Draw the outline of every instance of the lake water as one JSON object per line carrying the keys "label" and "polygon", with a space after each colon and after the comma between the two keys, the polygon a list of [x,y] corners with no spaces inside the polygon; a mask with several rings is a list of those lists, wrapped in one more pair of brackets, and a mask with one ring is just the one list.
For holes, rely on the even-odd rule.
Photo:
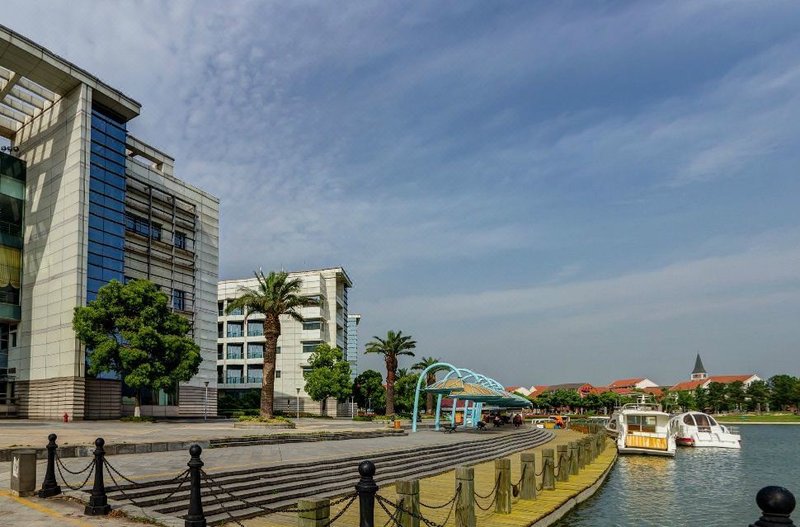
{"label": "lake water", "polygon": [[[614,468],[602,488],[589,500],[579,506],[557,524],[558,527],[591,526],[595,527],[616,526],[658,527],[671,526],[746,526],[758,519],[761,513],[755,503],[755,495],[763,486],[776,485],[787,487],[800,500],[800,425],[747,425],[739,427],[743,447],[739,450],[704,448],[679,448],[674,459],[643,456],[620,456]],[[796,510],[793,519],[798,526],[800,517]]]}

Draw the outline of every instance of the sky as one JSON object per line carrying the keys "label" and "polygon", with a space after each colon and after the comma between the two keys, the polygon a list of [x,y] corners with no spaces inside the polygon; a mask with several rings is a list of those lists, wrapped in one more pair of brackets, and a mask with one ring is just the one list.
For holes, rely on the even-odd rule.
{"label": "sky", "polygon": [[[56,1],[6,0],[0,22],[84,68],[143,104],[142,114],[129,124],[130,132],[176,157],[176,175],[221,199],[220,278],[249,277],[255,268],[296,270],[343,266],[353,280],[349,310],[362,314],[360,345],[394,328],[415,337],[418,356],[434,356],[489,375],[510,386],[582,381],[602,386],[617,378],[647,377],[663,385],[687,379],[699,351],[709,374],[800,374],[800,8],[797,1],[487,2],[434,2]],[[377,356],[361,356],[360,368],[383,369]]]}

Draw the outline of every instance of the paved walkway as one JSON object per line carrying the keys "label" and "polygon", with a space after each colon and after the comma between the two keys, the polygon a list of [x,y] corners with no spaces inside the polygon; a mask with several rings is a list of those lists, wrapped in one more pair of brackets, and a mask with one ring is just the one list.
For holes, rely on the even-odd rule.
{"label": "paved walkway", "polygon": [[370,430],[387,428],[385,423],[358,422],[347,419],[324,419],[303,418],[295,420],[296,430],[279,429],[264,431],[260,429],[238,429],[233,427],[234,420],[186,421],[172,421],[153,423],[136,423],[116,421],[79,421],[67,423],[47,421],[12,420],[0,419],[0,448],[19,447],[29,447],[44,448],[47,443],[47,436],[51,433],[58,434],[58,443],[63,446],[84,444],[91,445],[97,437],[103,437],[107,443],[133,443],[202,440],[208,440],[214,438],[270,435],[294,432],[342,431],[355,430]]}
{"label": "paved walkway", "polygon": [[65,499],[55,498],[46,500],[33,497],[29,498],[21,498],[13,496],[3,488],[0,492],[0,524],[4,526],[37,527],[102,527],[106,526],[125,527],[142,527],[143,523],[113,515],[109,517],[90,517],[83,514],[84,505]]}
{"label": "paved walkway", "polygon": [[[488,512],[475,507],[477,525],[481,527],[524,527],[532,524],[550,514],[576,495],[596,482],[612,463],[617,451],[610,442],[605,450],[576,476],[571,476],[569,482],[557,482],[555,491],[540,491],[536,500],[530,501],[512,497],[512,513],[507,515],[494,513],[494,506]],[[429,505],[443,504],[453,496],[455,489],[455,471],[451,470],[442,474],[420,480],[420,501]],[[475,493],[488,496],[495,484],[494,460],[475,465]],[[243,521],[247,527],[273,527],[298,525],[297,514],[274,514],[269,516]],[[555,430],[556,438],[547,444],[527,451],[535,452],[537,471],[541,470],[542,464],[541,452],[543,448],[554,448],[560,444],[565,444],[584,435],[568,430]],[[447,525],[455,525],[449,506],[442,509],[431,509],[422,507],[421,513],[428,519],[442,525],[447,518]],[[357,500],[336,523],[342,526],[357,525],[359,517]],[[520,478],[520,452],[507,457],[512,459],[511,482],[517,482]],[[377,503],[375,509],[375,525],[385,525],[388,519],[387,515]],[[397,496],[393,485],[379,489],[379,494],[395,503]],[[490,499],[477,499],[483,507],[489,506]],[[332,517],[341,510],[342,504],[331,509]],[[537,485],[542,482],[539,476]]]}

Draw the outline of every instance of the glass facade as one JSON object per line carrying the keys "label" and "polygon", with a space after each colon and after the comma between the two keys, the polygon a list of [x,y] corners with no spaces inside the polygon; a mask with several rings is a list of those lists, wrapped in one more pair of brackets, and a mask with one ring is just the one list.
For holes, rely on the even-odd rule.
{"label": "glass facade", "polygon": [[247,335],[251,337],[258,336],[263,336],[263,321],[248,321],[247,326]]}
{"label": "glass facade", "polygon": [[0,320],[13,321],[19,321],[21,317],[20,302],[20,294],[22,271],[22,247],[23,217],[25,202],[26,165],[24,161],[0,152]]}
{"label": "glass facade", "polygon": [[258,343],[247,343],[247,359],[263,359],[264,353],[264,344]]}
{"label": "glass facade", "polygon": [[126,219],[125,214],[125,160],[126,124],[95,104],[92,109],[89,202],[88,270],[87,293],[87,301],[94,300],[100,287],[113,280],[123,282],[124,264],[124,246]]}

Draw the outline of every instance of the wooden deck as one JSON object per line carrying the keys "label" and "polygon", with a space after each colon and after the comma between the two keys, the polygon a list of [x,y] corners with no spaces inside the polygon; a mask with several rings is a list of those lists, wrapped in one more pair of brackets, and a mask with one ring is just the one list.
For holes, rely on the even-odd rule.
{"label": "wooden deck", "polygon": [[[556,482],[556,490],[539,492],[536,500],[521,500],[517,497],[512,498],[512,514],[495,514],[493,504],[488,512],[475,507],[477,527],[525,527],[533,525],[549,516],[565,512],[575,502],[575,498],[594,485],[601,479],[616,459],[616,450],[612,442],[608,440],[606,449],[576,476],[571,476],[568,482]],[[455,471],[451,470],[442,474],[420,480],[420,502],[424,505],[437,506],[449,501],[455,493]],[[477,495],[488,495],[495,486],[494,461],[475,464],[475,491]],[[274,514],[264,517],[251,519],[243,523],[248,527],[298,526],[297,514]],[[551,442],[528,451],[536,453],[537,474],[542,470],[541,448],[553,448],[585,436],[580,433],[568,430],[556,430],[556,436]],[[455,526],[454,513],[450,515],[451,506],[440,509],[432,509],[421,506],[421,515],[440,525],[447,519],[447,526]],[[359,514],[357,501],[333,524],[345,527],[358,525]],[[511,481],[516,484],[520,479],[520,453],[511,455]],[[387,524],[388,516],[376,502],[375,509],[375,525],[379,527]],[[396,497],[394,484],[380,488],[379,494],[395,503]],[[490,504],[491,499],[476,499],[484,508]],[[332,507],[331,518],[341,510],[342,504]],[[541,475],[537,480],[537,486],[541,484]],[[542,520],[541,525],[550,523]]]}

